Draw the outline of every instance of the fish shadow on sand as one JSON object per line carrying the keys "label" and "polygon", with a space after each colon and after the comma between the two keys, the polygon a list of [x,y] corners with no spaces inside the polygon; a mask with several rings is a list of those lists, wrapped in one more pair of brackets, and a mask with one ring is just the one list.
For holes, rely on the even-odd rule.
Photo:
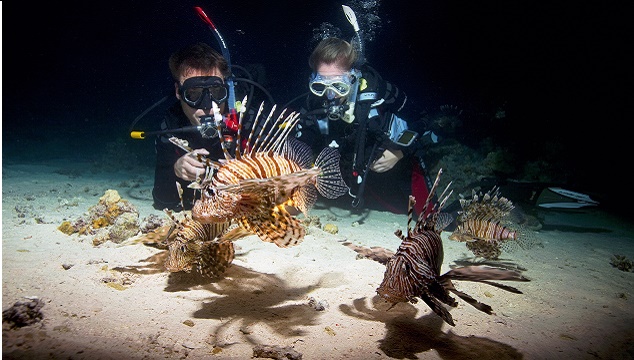
{"label": "fish shadow on sand", "polygon": [[[237,332],[231,330],[238,328],[249,343],[256,344],[260,342],[249,334],[249,326],[264,324],[273,331],[285,337],[304,336],[307,332],[303,328],[316,325],[320,312],[309,306],[309,292],[328,285],[318,282],[307,286],[293,287],[276,275],[260,273],[235,264],[232,264],[222,277],[211,279],[194,272],[188,273],[182,272],[170,273],[164,291],[169,292],[177,292],[203,289],[210,293],[210,297],[202,302],[201,308],[193,313],[192,317],[200,319],[213,319],[223,322],[213,332],[216,339],[231,338],[225,334]],[[142,265],[116,268],[117,271],[147,274],[166,272],[163,264],[166,251],[140,261]],[[222,347],[232,344],[215,344]]]}
{"label": "fish shadow on sand", "polygon": [[[256,272],[234,264],[227,271],[224,277],[200,287],[214,294],[202,302],[202,307],[191,315],[195,318],[221,320],[222,324],[213,331],[216,339],[228,338],[227,333],[236,333],[230,329],[238,327],[246,340],[253,344],[259,343],[254,335],[250,335],[249,327],[256,325],[265,325],[274,332],[285,337],[292,337],[301,336],[307,333],[305,327],[317,325],[317,319],[320,313],[309,305],[308,294],[315,289],[323,286],[318,283],[305,286],[294,287],[275,275]],[[231,344],[216,344],[222,346]]]}
{"label": "fish shadow on sand", "polygon": [[143,275],[148,275],[162,273],[167,271],[165,268],[164,263],[168,256],[168,251],[166,250],[157,253],[145,259],[139,260],[140,265],[131,265],[120,267],[116,267],[112,269],[120,272],[126,272]]}
{"label": "fish shadow on sand", "polygon": [[352,305],[343,304],[338,307],[346,315],[369,321],[381,322],[385,324],[387,332],[384,338],[378,341],[380,350],[390,357],[400,359],[418,359],[418,354],[432,350],[436,351],[442,359],[522,359],[523,355],[513,347],[484,337],[474,336],[460,336],[450,332],[442,332],[443,320],[433,312],[416,318],[417,309],[415,305],[402,303],[387,311],[388,305],[379,296],[374,296],[371,300],[373,309],[366,306],[366,298],[355,299]]}

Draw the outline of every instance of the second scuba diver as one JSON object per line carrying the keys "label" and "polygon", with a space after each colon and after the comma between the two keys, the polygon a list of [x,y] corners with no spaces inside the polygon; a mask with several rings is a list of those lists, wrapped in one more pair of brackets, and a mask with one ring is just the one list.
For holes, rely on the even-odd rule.
{"label": "second scuba diver", "polygon": [[411,193],[418,199],[416,211],[420,212],[430,186],[421,157],[425,145],[438,141],[434,133],[425,130],[424,122],[409,123],[403,120],[407,96],[394,85],[386,81],[370,66],[362,61],[363,56],[357,52],[354,46],[346,41],[335,37],[329,37],[321,41],[310,55],[309,64],[313,72],[309,82],[309,91],[301,120],[297,128],[296,137],[312,146],[315,150],[326,146],[337,147],[342,155],[342,173],[351,193],[353,207],[361,206],[365,199],[371,200],[382,209],[399,212],[406,208],[408,197]]}

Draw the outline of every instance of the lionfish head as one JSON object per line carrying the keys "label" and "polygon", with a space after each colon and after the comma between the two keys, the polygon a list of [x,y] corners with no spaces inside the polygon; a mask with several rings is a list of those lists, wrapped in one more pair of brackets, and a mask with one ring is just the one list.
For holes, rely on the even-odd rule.
{"label": "lionfish head", "polygon": [[401,302],[407,302],[410,300],[400,295],[403,295],[394,291],[388,286],[383,286],[383,285],[376,289],[378,295],[384,300],[394,305]]}
{"label": "lionfish head", "polygon": [[200,251],[195,243],[192,242],[186,243],[179,241],[174,241],[169,246],[169,254],[165,264],[166,269],[171,272],[178,272],[182,271],[189,272],[192,270],[196,257]]}
{"label": "lionfish head", "polygon": [[230,221],[235,217],[238,210],[239,201],[241,200],[241,195],[224,191],[211,191],[208,189],[203,192],[201,199],[197,200],[192,209],[192,215],[195,220],[204,224],[213,223],[221,223]]}
{"label": "lionfish head", "polygon": [[376,291],[381,298],[393,304],[401,302],[415,302],[415,283],[407,264],[401,257],[392,257],[386,266],[386,271],[382,282]]}

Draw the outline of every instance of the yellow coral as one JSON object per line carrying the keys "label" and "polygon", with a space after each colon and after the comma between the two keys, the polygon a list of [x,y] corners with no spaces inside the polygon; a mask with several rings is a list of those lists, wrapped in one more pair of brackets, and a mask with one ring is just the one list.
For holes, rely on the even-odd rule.
{"label": "yellow coral", "polygon": [[71,235],[76,232],[70,221],[64,221],[58,228],[58,230],[67,235]]}
{"label": "yellow coral", "polygon": [[330,223],[328,223],[323,226],[323,231],[333,234],[337,234],[338,233],[338,229],[337,225]]}
{"label": "yellow coral", "polygon": [[105,217],[100,217],[98,218],[93,220],[92,222],[92,226],[94,229],[98,229],[110,225],[110,224],[109,220]]}
{"label": "yellow coral", "polygon": [[119,207],[117,203],[114,203],[109,205],[106,211],[105,217],[107,218],[110,223],[114,223],[114,222],[121,212]]}

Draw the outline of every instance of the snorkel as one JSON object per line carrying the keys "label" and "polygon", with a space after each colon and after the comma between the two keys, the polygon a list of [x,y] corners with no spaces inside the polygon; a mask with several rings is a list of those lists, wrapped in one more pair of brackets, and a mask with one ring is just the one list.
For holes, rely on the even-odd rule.
{"label": "snorkel", "polygon": [[[232,73],[226,80],[229,90],[228,98],[229,114],[225,122],[228,128],[235,131],[238,127],[238,118],[236,109],[234,77]],[[231,68],[231,63],[229,50],[222,36],[212,21],[201,8],[196,6],[194,8],[202,21],[206,23],[219,44],[223,56],[226,60],[230,70]]]}
{"label": "snorkel", "polygon": [[357,67],[365,63],[365,49],[363,41],[363,33],[358,24],[356,16],[353,10],[348,6],[342,5],[343,10],[346,17],[349,22],[353,27],[355,34],[351,42],[354,45],[356,45],[356,49],[358,53],[358,58],[354,65],[356,67]]}
{"label": "snorkel", "polygon": [[353,65],[353,69],[351,69],[351,73],[356,79],[355,86],[352,87],[351,92],[348,98],[349,99],[348,104],[349,106],[341,119],[347,123],[352,123],[355,118],[354,113],[358,90],[361,85],[357,82],[361,81],[361,72],[355,69],[364,63],[365,63],[364,48],[362,37],[362,33],[358,24],[356,16],[353,10],[348,6],[342,5],[343,10],[346,17],[349,22],[353,27],[355,35],[352,41],[353,46],[355,46],[358,53],[357,61]]}

